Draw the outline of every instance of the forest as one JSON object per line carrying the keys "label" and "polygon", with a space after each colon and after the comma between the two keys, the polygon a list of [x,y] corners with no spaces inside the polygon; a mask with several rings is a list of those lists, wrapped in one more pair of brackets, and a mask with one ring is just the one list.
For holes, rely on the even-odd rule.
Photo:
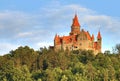
{"label": "forest", "polygon": [[109,52],[111,51],[105,51],[104,53],[100,53],[95,56],[93,53],[93,51],[87,50],[89,51],[83,50],[73,50],[75,51],[61,50],[57,51],[57,52],[51,49],[45,47],[40,49],[37,51],[36,51],[28,46],[21,46],[16,49],[9,52],[9,53],[2,56],[0,56],[0,81],[120,81],[120,45],[116,45],[114,54]]}

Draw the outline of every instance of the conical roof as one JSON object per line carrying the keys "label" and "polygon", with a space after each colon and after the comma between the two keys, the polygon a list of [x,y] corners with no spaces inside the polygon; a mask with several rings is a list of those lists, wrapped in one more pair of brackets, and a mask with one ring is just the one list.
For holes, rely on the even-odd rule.
{"label": "conical roof", "polygon": [[101,39],[101,35],[99,30],[97,37],[97,39]]}
{"label": "conical roof", "polygon": [[72,26],[80,26],[77,15],[75,13],[75,18],[74,16]]}

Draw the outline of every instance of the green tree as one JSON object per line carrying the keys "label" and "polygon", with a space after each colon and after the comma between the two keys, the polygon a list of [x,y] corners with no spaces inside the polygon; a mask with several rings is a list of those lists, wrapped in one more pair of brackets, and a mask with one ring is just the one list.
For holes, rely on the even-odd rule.
{"label": "green tree", "polygon": [[68,77],[65,75],[63,75],[60,81],[68,81]]}
{"label": "green tree", "polygon": [[89,81],[94,81],[96,74],[96,70],[93,66],[91,62],[87,62],[89,63],[86,65],[86,75],[88,80],[89,78]]}
{"label": "green tree", "polygon": [[31,77],[31,73],[30,73],[28,68],[27,65],[23,65],[21,69],[22,73],[23,77],[22,75],[22,80],[25,81],[32,81]]}
{"label": "green tree", "polygon": [[104,75],[103,73],[104,77],[104,81],[108,81],[109,78],[108,73],[108,69],[104,69],[103,71]]}
{"label": "green tree", "polygon": [[120,54],[120,44],[116,44],[114,48],[113,46],[113,53],[115,53]]}
{"label": "green tree", "polygon": [[108,70],[109,78],[111,81],[115,81],[115,72],[114,67],[113,67],[110,65],[109,64]]}
{"label": "green tree", "polygon": [[81,75],[82,74],[76,73],[74,76],[74,81],[88,81],[86,77]]}
{"label": "green tree", "polygon": [[9,81],[13,81],[13,77],[12,79],[13,75],[12,76],[14,69],[14,65],[13,61],[10,60],[8,61],[0,67],[0,80],[3,81],[1,80],[6,80],[7,79]]}

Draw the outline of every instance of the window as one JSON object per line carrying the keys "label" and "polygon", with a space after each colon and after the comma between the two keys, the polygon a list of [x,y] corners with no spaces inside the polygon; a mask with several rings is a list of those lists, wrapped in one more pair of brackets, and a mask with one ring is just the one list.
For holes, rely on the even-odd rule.
{"label": "window", "polygon": [[76,48],[77,48],[77,46],[73,47]]}

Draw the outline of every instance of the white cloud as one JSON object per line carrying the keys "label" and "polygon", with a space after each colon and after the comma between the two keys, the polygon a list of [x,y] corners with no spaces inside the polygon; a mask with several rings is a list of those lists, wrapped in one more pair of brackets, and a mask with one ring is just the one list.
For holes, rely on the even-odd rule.
{"label": "white cloud", "polygon": [[29,14],[21,12],[15,11],[17,12],[11,11],[6,11],[8,12],[4,11],[6,12],[0,12],[0,34],[3,34],[1,35],[0,36],[2,38],[4,38],[9,37],[7,38],[11,37],[12,38],[17,34],[21,32],[23,32],[30,29],[31,26],[31,28],[36,25],[36,23],[33,17],[35,15],[32,16]]}
{"label": "white cloud", "polygon": [[10,51],[15,49],[21,45],[18,45],[14,44],[3,42],[5,43],[0,43],[0,55],[2,55],[10,52]]}
{"label": "white cloud", "polygon": [[47,42],[39,42],[35,45],[38,47],[47,47],[48,49],[49,46],[53,46],[53,43],[51,42],[45,41]]}
{"label": "white cloud", "polygon": [[[0,12],[0,38],[4,40],[6,40],[6,44],[4,41],[4,44],[0,44],[0,45],[1,48],[5,48],[9,50],[16,48],[19,45],[14,44],[18,42],[24,44],[21,42],[23,42],[29,45],[33,44],[33,48],[44,46],[54,45],[53,44],[53,39],[56,33],[62,35],[68,35],[70,31],[70,27],[72,23],[72,19],[74,16],[75,12],[75,10],[78,15],[82,28],[84,28],[88,30],[94,34],[97,34],[97,32],[99,29],[100,26],[101,28],[102,34],[104,35],[104,39],[103,42],[107,40],[108,38],[110,39],[111,36],[110,35],[112,34],[112,36],[119,36],[120,34],[119,32],[120,20],[116,19],[116,18],[105,15],[101,15],[90,9],[83,7],[79,5],[74,4],[66,5],[61,5],[58,1],[54,2],[58,4],[54,5],[52,4],[48,6],[47,5],[43,8],[40,8],[40,11],[36,14],[28,13],[17,11],[8,11]],[[85,24],[87,24],[88,25],[84,27]],[[119,40],[119,38],[116,38],[116,40]],[[0,53],[2,51],[1,49]],[[109,36],[110,36],[110,37],[106,37]],[[12,41],[13,43],[10,42]],[[106,34],[107,32],[107,36]],[[1,40],[0,41],[1,43]],[[45,41],[47,42],[44,42]]]}
{"label": "white cloud", "polygon": [[88,14],[95,13],[95,11],[89,9],[81,6],[80,5],[72,4],[70,5],[63,6],[65,10],[70,10],[75,12],[73,13],[77,13],[82,12],[81,14]]}
{"label": "white cloud", "polygon": [[32,34],[32,32],[21,32],[23,33],[18,33],[18,37],[25,37],[33,35]]}
{"label": "white cloud", "polygon": [[[97,33],[99,30],[100,29],[102,33],[101,33],[103,37],[103,49],[103,50],[107,49],[105,50],[110,49],[111,51],[110,47],[110,45],[112,49],[113,42],[116,40],[120,40],[118,37],[119,35],[120,37],[119,27],[120,29],[119,25],[120,27],[120,20],[117,19],[117,18],[105,15],[98,14],[98,13],[90,9],[74,4],[70,4],[72,5],[65,5],[65,6],[63,5],[56,8],[56,7],[52,9],[49,10],[50,13],[52,13],[48,15],[48,17],[51,21],[53,18],[56,22],[55,23],[57,24],[51,23],[55,25],[55,27],[56,27],[60,28],[60,29],[59,31],[61,32],[65,32],[65,31],[69,29],[72,21],[72,19],[74,15],[74,14],[76,10],[79,18],[79,20],[81,24],[82,28],[84,28],[91,32],[93,32],[93,34],[97,35]],[[105,46],[104,45],[107,45],[110,44],[109,47]],[[111,42],[107,43],[109,42],[105,42],[109,40]],[[120,42],[120,41],[118,42],[118,41],[114,43],[118,43]],[[66,30],[63,31],[63,30],[64,29]],[[48,9],[47,7],[46,10]],[[46,11],[45,13],[47,14]],[[83,26],[86,25],[85,27]],[[61,26],[61,28],[59,27],[60,26]],[[58,24],[62,24],[60,25]],[[52,26],[54,25],[50,25]],[[112,37],[112,41],[111,39]],[[61,21],[63,22],[60,22]]]}

